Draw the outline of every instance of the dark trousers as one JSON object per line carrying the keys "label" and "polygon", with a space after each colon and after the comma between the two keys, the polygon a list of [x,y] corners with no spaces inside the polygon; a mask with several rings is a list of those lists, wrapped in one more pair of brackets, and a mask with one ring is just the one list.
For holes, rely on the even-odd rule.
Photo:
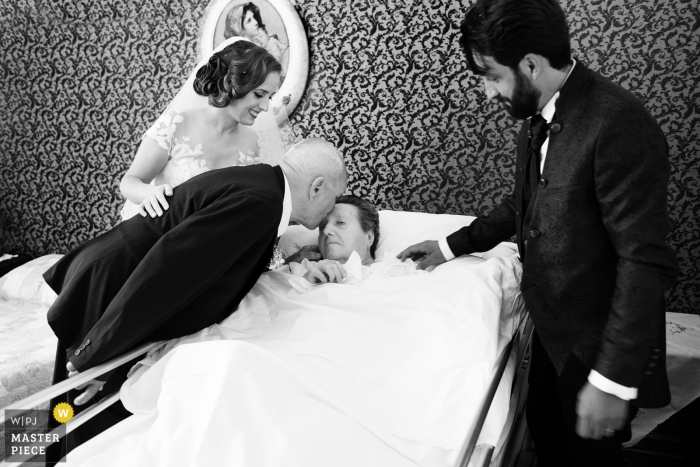
{"label": "dark trousers", "polygon": [[621,453],[621,443],[631,438],[630,423],[638,411],[634,406],[630,406],[630,413],[625,428],[611,437],[599,440],[585,439],[576,435],[576,406],[578,394],[586,382],[590,370],[572,353],[567,360],[561,375],[558,375],[535,330],[533,334],[531,349],[531,366],[528,380],[529,388],[527,407],[527,418],[528,426],[536,451],[538,467],[590,467],[625,466]]}

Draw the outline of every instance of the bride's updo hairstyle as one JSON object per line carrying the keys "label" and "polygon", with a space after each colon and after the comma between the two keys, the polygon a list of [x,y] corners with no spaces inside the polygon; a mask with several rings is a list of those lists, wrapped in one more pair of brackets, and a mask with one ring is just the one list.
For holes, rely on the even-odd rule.
{"label": "bride's updo hairstyle", "polygon": [[282,68],[279,62],[269,53],[265,49],[245,40],[240,40],[213,54],[207,63],[198,70],[193,86],[197,94],[208,97],[209,105],[219,108],[223,108],[229,105],[232,100],[241,98],[264,83],[270,73],[276,72],[281,74]]}

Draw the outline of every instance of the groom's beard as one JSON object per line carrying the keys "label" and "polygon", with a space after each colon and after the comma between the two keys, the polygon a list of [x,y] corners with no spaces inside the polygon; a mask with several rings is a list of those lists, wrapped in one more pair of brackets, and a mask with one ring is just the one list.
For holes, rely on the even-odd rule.
{"label": "groom's beard", "polygon": [[515,86],[512,94],[512,98],[505,98],[500,95],[497,99],[503,105],[511,116],[517,119],[525,119],[536,114],[538,110],[538,105],[541,95],[541,91],[535,87],[527,77],[518,69],[515,74]]}

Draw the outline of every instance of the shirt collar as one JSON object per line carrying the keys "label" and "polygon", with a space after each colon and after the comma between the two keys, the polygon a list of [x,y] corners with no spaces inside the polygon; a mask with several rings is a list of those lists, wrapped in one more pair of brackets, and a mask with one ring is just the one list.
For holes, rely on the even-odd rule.
{"label": "shirt collar", "polygon": [[[546,104],[543,108],[541,112],[542,117],[546,120],[547,123],[550,123],[554,116],[556,102],[560,95],[560,91],[557,91],[552,97]],[[563,83],[562,82],[562,87],[571,74],[573,70],[576,65],[576,60],[572,59],[573,64]]]}
{"label": "shirt collar", "polygon": [[289,224],[291,216],[292,210],[292,202],[291,191],[289,185],[288,180],[286,176],[283,171],[284,183],[284,191],[283,208],[282,215],[278,229],[277,237],[281,236],[286,230]]}

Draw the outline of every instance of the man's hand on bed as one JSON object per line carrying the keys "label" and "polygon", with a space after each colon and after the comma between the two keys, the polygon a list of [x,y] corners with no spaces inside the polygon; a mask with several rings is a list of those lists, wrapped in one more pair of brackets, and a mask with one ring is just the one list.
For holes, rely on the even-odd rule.
{"label": "man's hand on bed", "polygon": [[308,245],[303,247],[295,253],[291,255],[285,259],[285,265],[294,262],[301,263],[304,259],[308,259],[310,261],[318,261],[322,259],[322,257],[320,253],[317,245]]}
{"label": "man's hand on bed", "polygon": [[309,270],[303,277],[308,281],[312,283],[327,283],[332,282],[339,283],[347,277],[347,272],[340,262],[333,260],[321,260],[317,262],[308,263]]}
{"label": "man's hand on bed", "polygon": [[[86,388],[84,392],[73,400],[74,405],[83,405],[94,397],[97,392],[101,391],[106,381],[101,381],[94,379],[76,387],[77,390]],[[69,378],[78,375],[79,373],[71,362],[68,362],[66,366],[69,373]]]}
{"label": "man's hand on bed", "polygon": [[587,381],[579,393],[576,410],[577,414],[576,429],[577,434],[583,438],[590,438],[599,440],[603,437],[611,437],[617,431],[623,428],[627,418],[629,407],[629,401],[621,399],[614,395],[604,392]]}
{"label": "man's hand on bed", "polygon": [[409,258],[416,262],[419,269],[423,269],[424,270],[431,266],[436,266],[445,262],[446,260],[439,246],[438,241],[429,240],[410,246],[397,255],[397,258],[403,261]]}

